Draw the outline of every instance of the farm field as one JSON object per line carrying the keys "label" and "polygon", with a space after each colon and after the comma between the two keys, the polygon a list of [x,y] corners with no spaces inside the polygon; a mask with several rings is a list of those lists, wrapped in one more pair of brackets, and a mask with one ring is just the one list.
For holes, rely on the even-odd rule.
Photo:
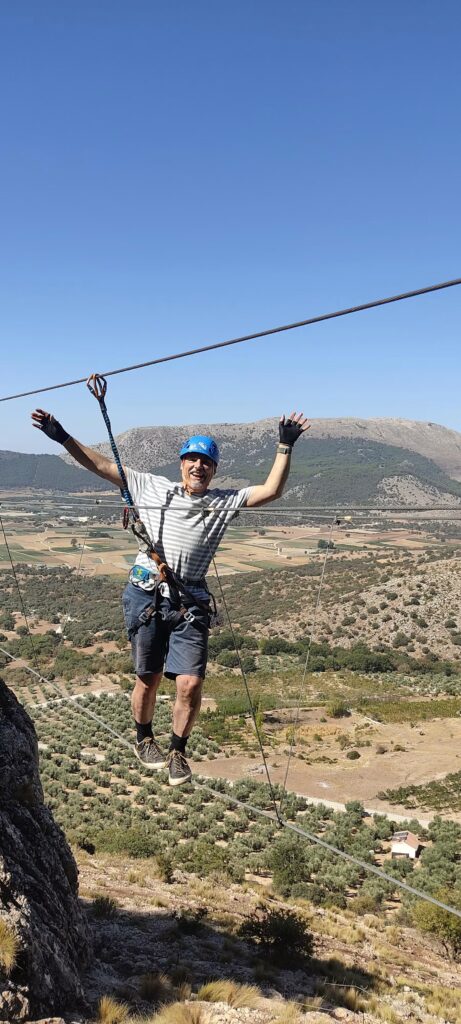
{"label": "farm field", "polygon": [[[217,786],[217,791],[266,810],[272,809],[269,788],[257,778],[232,778],[236,759],[229,758],[229,775],[234,785],[230,787],[223,779],[229,747],[245,737],[248,725],[240,718],[226,727],[216,712],[206,711],[190,742],[191,759],[196,773],[194,785],[171,792],[163,773],[151,774],[133,757],[131,719],[127,694],[114,693],[79,697],[77,701],[49,701],[46,706],[28,708],[38,732],[42,782],[52,810],[74,844],[108,852],[129,851],[132,843],[135,856],[166,852],[183,867],[197,870],[211,840],[216,851],[205,872],[219,864],[235,880],[243,880],[243,871],[264,875],[271,867],[271,845],[277,842],[277,824],[215,798],[207,786]],[[394,826],[380,815],[364,817],[358,802],[351,799],[341,813],[319,802],[311,804],[289,792],[284,799],[284,816],[334,843],[336,831],[349,814],[351,830],[347,846],[369,859],[371,846],[376,846],[371,862],[385,866],[392,874],[396,867],[391,860],[389,840]],[[163,699],[158,707],[157,732],[159,743],[166,743],[171,726],[171,702]],[[347,883],[353,886],[349,901],[359,897],[362,885],[367,889],[365,876],[355,871]],[[418,864],[416,868],[424,885],[424,873]],[[424,836],[426,829],[410,822]],[[175,854],[173,845],[179,842],[179,848]]]}
{"label": "farm field", "polygon": [[[67,503],[57,509],[50,501],[49,516],[42,511],[24,513],[19,507],[2,511],[10,548],[15,559],[50,565],[84,566],[82,571],[96,575],[119,574],[126,571],[135,556],[136,546],[130,532],[123,532],[118,506],[108,522],[97,522],[93,506],[76,506],[74,518]],[[295,566],[319,560],[318,542],[330,537],[332,519],[319,525],[259,525],[255,529],[251,524],[251,518],[242,511],[239,525],[230,527],[217,555],[218,570],[222,575],[281,567],[288,562]],[[417,552],[438,545],[437,539],[424,531],[424,524],[400,526],[396,523],[361,527],[359,514],[355,523],[345,522],[333,529],[331,535],[338,551],[347,558],[367,548],[404,549]],[[8,555],[4,543],[0,545],[0,570],[8,565]],[[103,510],[97,510],[97,518],[103,516]]]}

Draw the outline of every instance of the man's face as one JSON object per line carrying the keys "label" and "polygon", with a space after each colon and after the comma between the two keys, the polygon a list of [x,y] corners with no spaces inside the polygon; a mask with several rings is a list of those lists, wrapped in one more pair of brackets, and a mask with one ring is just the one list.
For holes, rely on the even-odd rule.
{"label": "man's face", "polygon": [[181,458],[181,466],[182,484],[187,493],[195,495],[200,495],[205,493],[216,471],[216,467],[214,461],[207,456],[201,454],[191,453]]}

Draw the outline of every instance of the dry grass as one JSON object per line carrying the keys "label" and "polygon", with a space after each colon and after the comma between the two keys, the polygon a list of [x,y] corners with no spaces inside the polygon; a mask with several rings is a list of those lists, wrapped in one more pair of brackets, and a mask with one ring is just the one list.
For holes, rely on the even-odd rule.
{"label": "dry grass", "polygon": [[443,986],[435,985],[425,998],[425,1004],[426,1012],[443,1018],[453,1024],[461,1024],[461,988],[449,989]]}
{"label": "dry grass", "polygon": [[155,1003],[165,1003],[171,1001],[175,998],[175,989],[171,980],[166,973],[151,972],[142,976],[140,980],[139,987],[140,995],[147,1001]]}
{"label": "dry grass", "polygon": [[197,999],[206,1002],[223,1002],[236,1009],[245,1007],[252,1009],[256,1009],[260,1004],[261,997],[257,988],[253,986],[239,984],[235,982],[227,980],[222,980],[207,983],[200,988],[197,994]]}
{"label": "dry grass", "polygon": [[96,894],[94,897],[92,907],[92,911],[95,917],[102,918],[110,918],[116,915],[118,908],[116,900],[104,894]]}
{"label": "dry grass", "polygon": [[387,963],[387,965],[398,965],[396,966],[411,968],[414,962],[412,957],[391,946],[386,945],[377,942],[373,949],[381,962]]}
{"label": "dry grass", "polygon": [[312,1013],[320,1009],[323,1001],[322,997],[314,997],[303,1001],[302,1005],[293,1001],[288,1001],[282,1004],[274,1010],[274,1024],[301,1024],[303,1018],[302,1014],[307,1012]]}
{"label": "dry grass", "polygon": [[7,976],[11,973],[15,965],[20,944],[19,939],[14,930],[6,921],[0,919],[0,964]]}
{"label": "dry grass", "polygon": [[323,918],[315,919],[315,931],[319,934],[329,938],[335,939],[348,945],[356,945],[363,942],[367,934],[366,929],[359,925],[342,923],[330,918],[327,917]]}
{"label": "dry grass", "polygon": [[195,1004],[174,1003],[160,1011],[152,1020],[152,1024],[205,1024],[206,1019],[202,1007]]}
{"label": "dry grass", "polygon": [[120,1002],[110,996],[104,996],[99,1000],[97,1021],[101,1024],[125,1024],[129,1016],[129,1008],[126,1003]]}
{"label": "dry grass", "polygon": [[301,1020],[299,1004],[291,1002],[281,1008],[274,1018],[275,1024],[300,1024]]}
{"label": "dry grass", "polygon": [[390,1004],[375,996],[372,996],[368,1004],[368,1012],[373,1014],[377,1019],[377,1020],[385,1022],[385,1024],[401,1024],[402,1019],[401,1015],[396,1012]]}
{"label": "dry grass", "polygon": [[317,993],[323,995],[325,999],[337,1005],[348,1009],[354,1012],[366,1012],[370,1007],[369,998],[353,986],[346,987],[332,982],[322,982],[315,985]]}

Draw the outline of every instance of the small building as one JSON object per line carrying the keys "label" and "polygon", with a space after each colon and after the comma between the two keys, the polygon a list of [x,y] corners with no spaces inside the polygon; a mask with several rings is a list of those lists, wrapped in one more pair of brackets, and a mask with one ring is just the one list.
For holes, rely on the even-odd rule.
{"label": "small building", "polygon": [[416,859],[421,851],[422,847],[417,836],[413,833],[409,831],[401,831],[395,833],[391,839],[391,858],[406,857],[412,859]]}

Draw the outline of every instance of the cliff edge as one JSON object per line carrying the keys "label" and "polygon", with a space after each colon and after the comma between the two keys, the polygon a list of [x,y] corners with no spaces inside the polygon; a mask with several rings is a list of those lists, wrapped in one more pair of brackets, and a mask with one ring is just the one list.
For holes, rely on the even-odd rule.
{"label": "cliff edge", "polygon": [[75,861],[63,833],[44,804],[38,769],[38,751],[35,730],[26,712],[0,678],[0,1021],[19,1022],[31,1017],[59,1012],[66,1006],[79,1004],[82,997],[80,972],[89,957],[89,939],[83,913],[78,902],[78,873]]}

